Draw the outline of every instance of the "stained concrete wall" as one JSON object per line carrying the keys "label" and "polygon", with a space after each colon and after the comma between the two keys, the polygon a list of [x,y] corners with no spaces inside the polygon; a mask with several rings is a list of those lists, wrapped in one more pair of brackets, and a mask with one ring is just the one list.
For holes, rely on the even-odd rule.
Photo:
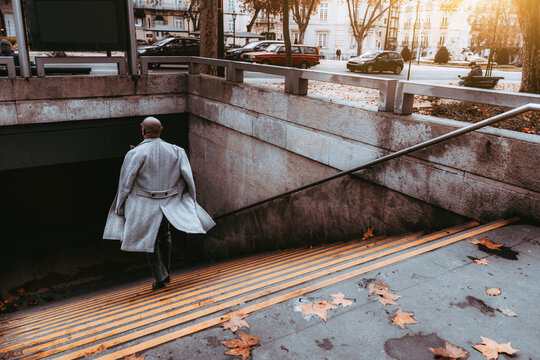
{"label": "stained concrete wall", "polygon": [[[190,75],[188,81],[188,107],[190,114],[208,120],[245,135],[245,139],[253,138],[335,169],[348,169],[386,154],[449,132],[466,124],[460,122],[416,115],[404,116],[367,110],[325,99],[290,95],[277,90],[256,87],[246,84],[236,84],[201,75]],[[359,175],[367,180],[465,217],[484,221],[516,215],[540,222],[540,178],[537,173],[540,166],[540,141],[537,136],[492,128],[485,128],[363,172]],[[219,192],[212,192],[207,202],[215,215],[246,205],[324,176],[328,171],[324,166],[314,169],[309,177],[277,185],[271,189],[275,179],[284,170],[280,160],[273,161],[273,155],[246,162],[239,173],[227,166],[227,158],[214,162],[212,167],[205,158],[204,174],[200,172],[201,186],[211,189],[215,174],[222,172],[221,179],[237,178],[235,181],[219,182]],[[213,134],[213,138],[223,138],[220,145],[225,153],[231,147],[242,146],[242,136],[232,141],[219,130]],[[266,187],[249,188],[245,181],[251,175],[266,180]],[[190,127],[191,136],[202,132],[195,128],[201,125],[195,120]],[[192,153],[196,152],[196,137],[190,137]]]}
{"label": "stained concrete wall", "polygon": [[[224,258],[262,251],[358,238],[371,226],[377,234],[399,234],[431,228],[446,227],[465,222],[466,218],[384,187],[354,176],[347,176],[243,212],[216,220],[218,225],[205,236],[196,236],[199,243],[199,256],[206,258]],[[198,188],[198,199],[211,214],[220,214],[238,208],[240,204],[248,204],[336,173],[336,169],[266,142],[196,116],[190,114],[190,158]]]}
{"label": "stained concrete wall", "polygon": [[126,76],[75,76],[36,78],[6,78],[0,79],[0,126],[100,119],[139,116],[149,114],[174,114],[186,112],[187,90],[186,74],[167,74],[167,76],[152,76],[148,75]]}

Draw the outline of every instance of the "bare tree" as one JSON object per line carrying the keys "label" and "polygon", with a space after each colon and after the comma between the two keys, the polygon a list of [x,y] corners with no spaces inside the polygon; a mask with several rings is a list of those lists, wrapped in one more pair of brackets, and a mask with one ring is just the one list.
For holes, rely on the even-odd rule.
{"label": "bare tree", "polygon": [[285,43],[286,53],[285,66],[292,66],[292,59],[291,44],[289,26],[289,0],[283,0],[282,7],[283,32],[284,41]]}
{"label": "bare tree", "polygon": [[[218,54],[218,0],[203,0],[200,15],[201,13],[200,22],[200,56],[202,57],[217,58]],[[201,72],[210,74],[217,75],[217,71],[215,67],[211,67],[206,65],[201,65]]]}
{"label": "bare tree", "polygon": [[514,0],[523,37],[523,41],[522,58],[523,62],[522,77],[520,91],[523,92],[540,94],[540,28],[539,24],[540,14],[540,1],[536,0]]}
{"label": "bare tree", "polygon": [[290,6],[294,20],[297,24],[299,28],[299,43],[303,43],[306,30],[313,12],[316,11],[321,1],[322,0],[291,0]]}
{"label": "bare tree", "polygon": [[362,51],[362,46],[363,40],[367,37],[369,30],[373,28],[377,20],[392,6],[398,3],[399,0],[346,0],[347,2],[349,17],[351,26],[357,45],[357,55],[361,55]]}

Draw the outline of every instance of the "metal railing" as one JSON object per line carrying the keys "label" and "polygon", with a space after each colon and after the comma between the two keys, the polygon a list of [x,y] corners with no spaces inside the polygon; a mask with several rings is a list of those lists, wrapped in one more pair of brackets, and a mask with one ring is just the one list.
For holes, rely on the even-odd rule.
{"label": "metal railing", "polygon": [[8,77],[16,77],[16,70],[15,65],[14,58],[10,56],[0,56],[0,65],[5,65],[7,68],[7,73]]}
{"label": "metal railing", "polygon": [[303,186],[294,189],[252,204],[221,215],[217,216],[215,220],[247,210],[258,206],[290,195],[298,192],[324,183],[359,171],[387,161],[393,159],[400,157],[415,151],[422,149],[473,131],[498,122],[523,113],[529,111],[536,111],[540,112],[540,104],[527,104],[481,121],[477,123],[469,125],[432,139],[406,148],[368,162],[360,166],[348,170],[342,171],[330,176]]}
{"label": "metal railing", "polygon": [[359,76],[345,75],[313,70],[304,70],[280,66],[253,64],[244,62],[198,57],[188,57],[180,56],[176,57],[146,56],[140,57],[140,70],[142,74],[148,74],[148,65],[154,63],[162,63],[189,64],[189,74],[200,74],[199,65],[202,64],[211,65],[226,68],[226,79],[233,82],[242,83],[244,78],[244,71],[258,72],[285,77],[285,92],[298,95],[307,95],[308,91],[308,80],[345,84],[353,86],[371,88],[380,90],[378,110],[383,111],[391,112],[394,108],[395,91],[398,80],[382,78],[371,76]]}
{"label": "metal railing", "polygon": [[120,56],[108,57],[102,56],[104,57],[95,56],[91,57],[85,56],[87,57],[35,57],[36,66],[37,70],[37,76],[41,77],[45,76],[45,64],[83,64],[106,63],[113,63],[117,64],[118,75],[126,75],[126,58]]}

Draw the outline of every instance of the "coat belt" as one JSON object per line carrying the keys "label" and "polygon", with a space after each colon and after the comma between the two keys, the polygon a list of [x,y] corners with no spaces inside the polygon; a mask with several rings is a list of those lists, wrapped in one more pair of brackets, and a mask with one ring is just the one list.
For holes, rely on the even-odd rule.
{"label": "coat belt", "polygon": [[178,194],[179,191],[178,187],[175,187],[167,190],[157,191],[151,191],[140,188],[135,187],[135,193],[140,196],[146,197],[154,199],[160,199],[170,197]]}

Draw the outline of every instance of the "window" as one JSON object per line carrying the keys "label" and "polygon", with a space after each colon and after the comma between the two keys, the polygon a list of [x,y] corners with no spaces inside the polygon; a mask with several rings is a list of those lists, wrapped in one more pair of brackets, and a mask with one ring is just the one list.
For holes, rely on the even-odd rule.
{"label": "window", "polygon": [[144,26],[143,25],[144,19],[142,18],[137,18],[139,17],[135,18],[135,26],[140,27]]}
{"label": "window", "polygon": [[174,20],[174,27],[180,30],[184,30],[184,21],[183,17],[175,17]]}
{"label": "window", "polygon": [[293,53],[300,54],[301,53],[299,47],[297,46],[291,46],[291,53]]}
{"label": "window", "polygon": [[323,21],[327,21],[328,19],[328,3],[321,3],[319,7],[320,20]]}
{"label": "window", "polygon": [[154,22],[155,22],[155,26],[161,25],[165,25],[165,21],[163,17],[161,16],[156,16]]}
{"label": "window", "polygon": [[235,25],[233,20],[231,19],[229,19],[228,22],[228,31],[232,32],[233,30],[234,32],[234,25]]}
{"label": "window", "polygon": [[227,4],[228,8],[228,12],[233,12],[235,8],[235,1],[233,0],[228,0]]}
{"label": "window", "polygon": [[317,52],[317,49],[314,47],[303,47],[302,50],[303,48],[303,53],[306,54],[315,54],[316,56]]}
{"label": "window", "polygon": [[439,43],[440,46],[444,46],[445,42],[445,36],[443,35],[444,36],[440,36]]}
{"label": "window", "polygon": [[317,33],[317,43],[320,48],[327,48],[327,33]]}
{"label": "window", "polygon": [[447,27],[448,25],[448,19],[447,17],[443,17],[441,25],[441,27]]}

